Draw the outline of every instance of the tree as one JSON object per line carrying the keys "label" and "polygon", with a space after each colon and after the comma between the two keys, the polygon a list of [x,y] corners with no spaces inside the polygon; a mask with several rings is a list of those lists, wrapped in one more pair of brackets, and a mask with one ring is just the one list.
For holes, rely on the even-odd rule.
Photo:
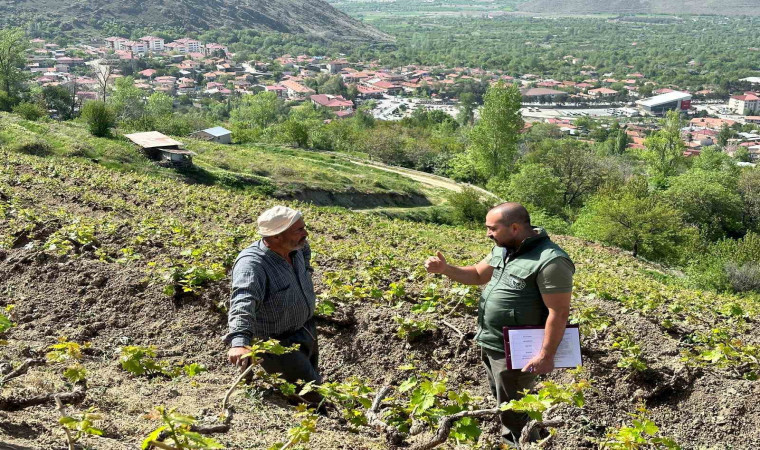
{"label": "tree", "polygon": [[699,156],[693,160],[692,169],[701,169],[707,171],[722,172],[734,178],[738,178],[740,172],[740,168],[735,163],[733,159],[728,155],[715,146],[707,146],[702,149]]}
{"label": "tree", "polygon": [[684,162],[683,152],[685,148],[681,135],[682,121],[680,115],[677,111],[669,111],[661,122],[661,129],[645,140],[645,145],[646,149],[641,153],[648,166],[651,176],[655,177],[658,183],[662,185],[665,178],[676,175]]}
{"label": "tree", "polygon": [[114,91],[110,98],[109,102],[112,107],[115,114],[121,120],[135,120],[144,116],[145,110],[144,94],[142,90],[138,88],[134,85],[134,78],[130,76],[116,79]]}
{"label": "tree", "polygon": [[747,169],[740,175],[738,183],[738,189],[743,201],[743,217],[747,228],[760,232],[760,170],[756,169]]}
{"label": "tree", "polygon": [[740,162],[751,162],[751,156],[748,149],[745,147],[738,147],[735,152],[734,155],[734,159]]}
{"label": "tree", "polygon": [[683,212],[685,222],[693,225],[699,229],[704,238],[708,241],[715,241],[727,236],[737,237],[741,230],[742,206],[742,200],[736,188],[736,179],[729,174],[708,171],[700,169],[693,169],[672,179],[671,185],[665,192],[665,197],[671,205]]}
{"label": "tree", "polygon": [[718,145],[722,147],[726,147],[729,139],[733,138],[736,134],[735,130],[730,129],[726,123],[724,123],[719,132],[717,138]]}
{"label": "tree", "polygon": [[606,181],[614,181],[616,177],[614,172],[610,171],[586,143],[572,139],[562,139],[558,141],[552,140],[546,140],[541,143],[538,150],[527,155],[525,159],[529,162],[538,163],[550,168],[552,172],[560,181],[560,197],[563,205],[572,206],[581,206],[587,197],[596,192]]}
{"label": "tree", "polygon": [[107,60],[104,59],[99,61],[95,64],[95,77],[98,84],[99,90],[101,95],[101,99],[104,103],[107,99],[107,94],[110,81],[113,74],[113,65]]}
{"label": "tree", "polygon": [[106,137],[110,136],[110,129],[114,127],[116,122],[115,114],[112,110],[105,102],[95,100],[86,102],[82,108],[81,115],[88,125],[91,134],[98,137]]}
{"label": "tree", "polygon": [[619,190],[604,190],[589,201],[572,227],[573,235],[600,241],[632,251],[634,257],[641,255],[648,258],[669,261],[676,261],[681,257],[682,249],[693,240],[694,232],[684,225],[680,212],[664,201],[656,194],[648,192],[646,181],[638,177]]}
{"label": "tree", "polygon": [[263,129],[277,121],[281,106],[281,102],[273,92],[261,92],[255,95],[244,95],[233,109],[230,114],[232,125],[242,129],[249,129],[256,128]]}
{"label": "tree", "polygon": [[0,85],[1,89],[11,97],[17,97],[19,84],[24,78],[23,68],[25,64],[24,54],[28,46],[28,42],[22,30],[17,28],[11,28],[9,29],[0,29]]}
{"label": "tree", "polygon": [[473,124],[474,118],[474,111],[476,107],[475,95],[471,92],[463,92],[459,98],[460,108],[459,112],[457,116],[457,120],[464,126]]}
{"label": "tree", "polygon": [[74,115],[76,104],[76,94],[72,87],[76,85],[75,83],[71,86],[62,85],[52,86],[47,86],[42,89],[42,96],[47,109],[55,112],[54,116],[61,120],[70,120]]}
{"label": "tree", "polygon": [[155,118],[164,118],[172,115],[173,109],[173,98],[161,92],[157,92],[148,97],[146,107],[146,113]]}
{"label": "tree", "polygon": [[539,164],[532,163],[522,165],[518,173],[512,175],[503,190],[495,190],[502,198],[543,209],[550,213],[555,214],[559,213],[562,206],[562,196],[563,188],[561,180],[552,172],[551,168]]}
{"label": "tree", "polygon": [[484,105],[481,111],[481,117],[474,127],[471,133],[472,142],[469,151],[479,174],[484,180],[511,172],[517,153],[517,145],[524,122],[520,113],[521,95],[516,85],[505,86],[502,81],[487,90],[484,99]]}

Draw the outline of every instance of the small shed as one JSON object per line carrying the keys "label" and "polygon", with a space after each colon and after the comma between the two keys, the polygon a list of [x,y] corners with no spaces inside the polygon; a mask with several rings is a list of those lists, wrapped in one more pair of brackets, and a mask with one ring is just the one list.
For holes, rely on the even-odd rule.
{"label": "small shed", "polygon": [[166,136],[161,133],[155,131],[129,134],[124,136],[140,147],[143,152],[150,158],[156,160],[162,165],[181,167],[189,167],[193,165],[192,160],[192,152],[181,148],[183,144]]}
{"label": "small shed", "polygon": [[191,137],[198,139],[214,142],[222,144],[231,144],[231,131],[219,126],[211,128],[207,129],[198,131],[192,134],[191,133]]}

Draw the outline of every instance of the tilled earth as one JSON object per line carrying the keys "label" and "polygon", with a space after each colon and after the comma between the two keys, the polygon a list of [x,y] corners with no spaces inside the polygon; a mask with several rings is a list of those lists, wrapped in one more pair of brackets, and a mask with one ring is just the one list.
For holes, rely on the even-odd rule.
{"label": "tilled earth", "polygon": [[[221,399],[237,372],[226,363],[226,349],[221,339],[226,329],[226,315],[214,306],[227,297],[229,279],[217,283],[198,297],[170,299],[146,280],[144,272],[129,264],[107,264],[86,256],[60,259],[23,247],[0,253],[0,305],[14,304],[13,317],[18,325],[6,334],[8,345],[0,348],[0,363],[18,364],[28,357],[44,358],[45,351],[62,336],[72,341],[93,343],[85,352],[83,363],[88,372],[86,397],[81,403],[66,406],[71,413],[95,407],[103,414],[104,437],[86,437],[80,442],[96,449],[135,449],[158,423],[145,417],[157,405],[165,405],[211,424],[219,413]],[[575,298],[575,305],[598,306],[641,344],[649,369],[639,374],[617,367],[619,355],[610,351],[608,331],[584,338],[584,363],[594,387],[586,394],[587,405],[582,409],[562,407],[554,414],[567,422],[548,446],[555,449],[596,448],[608,429],[629,422],[638,404],[644,404],[664,435],[672,437],[685,448],[742,449],[760,448],[760,383],[685,367],[678,349],[678,336],[666,335],[658,325],[632,312],[622,312],[617,304],[594,298]],[[339,304],[340,322],[319,320],[321,368],[326,380],[342,380],[353,376],[369,380],[373,388],[400,383],[398,366],[413,362],[420,371],[444,371],[451,385],[484,397],[483,407],[493,406],[477,348],[471,340],[476,322],[471,314],[447,319],[468,336],[460,350],[458,333],[444,326],[412,343],[397,338],[394,317],[406,311],[374,303]],[[276,392],[239,389],[233,396],[235,412],[230,432],[213,436],[228,448],[263,448],[286,440],[286,430],[296,424],[294,409]],[[50,403],[17,411],[0,411],[0,449],[66,449],[55,406]],[[126,345],[155,345],[159,350],[159,358],[174,363],[201,363],[209,370],[190,380],[136,377],[119,368],[117,348]],[[386,449],[385,440],[370,428],[353,429],[332,413],[319,419],[318,430],[306,447],[321,449]],[[2,387],[2,398],[20,398],[72,389],[61,376],[63,364],[35,367]],[[496,438],[497,426],[493,422],[485,424],[480,443],[487,447]],[[568,373],[558,370],[550,378],[569,382]],[[428,432],[413,439],[419,442],[431,436]]]}

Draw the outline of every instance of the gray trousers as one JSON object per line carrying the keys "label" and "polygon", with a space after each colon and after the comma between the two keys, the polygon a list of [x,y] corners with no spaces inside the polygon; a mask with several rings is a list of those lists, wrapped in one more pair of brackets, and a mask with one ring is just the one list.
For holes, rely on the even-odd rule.
{"label": "gray trousers", "polygon": [[[520,392],[526,389],[530,389],[535,385],[537,376],[530,373],[524,373],[519,370],[508,370],[504,352],[491,350],[481,347],[481,358],[487,374],[491,391],[499,404],[523,397]],[[527,414],[510,411],[500,412],[501,432],[502,438],[506,438],[514,442],[518,440],[523,427],[529,422]]]}
{"label": "gray trousers", "polygon": [[274,338],[280,341],[283,346],[291,346],[299,343],[299,351],[292,352],[281,355],[267,354],[262,355],[261,366],[269,373],[281,373],[283,379],[291,383],[300,380],[304,382],[315,381],[317,385],[322,383],[322,378],[319,372],[318,365],[319,351],[316,336],[316,327],[313,320],[309,320],[302,328],[287,336],[275,336]]}

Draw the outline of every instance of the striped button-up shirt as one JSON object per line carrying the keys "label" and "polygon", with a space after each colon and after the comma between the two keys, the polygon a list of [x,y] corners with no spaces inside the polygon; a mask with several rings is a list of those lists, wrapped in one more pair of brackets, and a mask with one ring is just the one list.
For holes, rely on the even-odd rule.
{"label": "striped button-up shirt", "polygon": [[290,254],[292,265],[284,258],[267,247],[263,241],[259,240],[241,252],[235,262],[232,274],[232,288],[228,318],[229,331],[224,340],[233,347],[249,345],[252,338],[265,339],[297,331],[313,316],[316,298],[312,281],[312,269],[310,265],[311,252],[308,243],[303,249],[294,251]]}

